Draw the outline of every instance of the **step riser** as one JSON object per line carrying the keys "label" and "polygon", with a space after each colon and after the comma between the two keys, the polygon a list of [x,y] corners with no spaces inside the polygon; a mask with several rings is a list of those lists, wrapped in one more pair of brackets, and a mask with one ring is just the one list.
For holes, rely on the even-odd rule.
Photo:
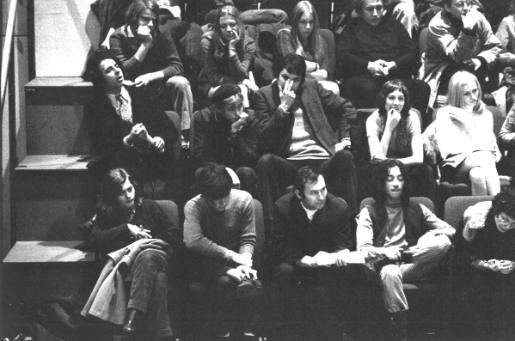
{"label": "step riser", "polygon": [[91,144],[86,125],[84,119],[83,106],[77,105],[27,105],[26,129],[27,139],[27,155],[42,154],[67,154],[71,155],[91,153]]}
{"label": "step riser", "polygon": [[96,183],[91,177],[84,173],[62,172],[17,172],[15,179],[14,201],[15,207],[15,216],[17,229],[16,234],[16,240],[76,240],[84,238],[79,228],[79,224],[90,217],[94,208],[96,188]]}

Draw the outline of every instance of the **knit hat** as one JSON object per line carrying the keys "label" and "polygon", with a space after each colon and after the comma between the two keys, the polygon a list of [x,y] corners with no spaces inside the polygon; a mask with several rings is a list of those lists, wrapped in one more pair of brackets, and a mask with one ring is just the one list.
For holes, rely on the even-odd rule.
{"label": "knit hat", "polygon": [[230,97],[241,93],[241,90],[239,86],[232,84],[223,84],[215,91],[212,97],[212,102],[214,103],[218,103]]}

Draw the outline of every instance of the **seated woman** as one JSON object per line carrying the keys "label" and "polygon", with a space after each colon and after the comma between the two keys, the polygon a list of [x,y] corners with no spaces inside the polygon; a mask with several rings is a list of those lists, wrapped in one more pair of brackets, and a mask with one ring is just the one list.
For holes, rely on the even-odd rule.
{"label": "seated woman", "polygon": [[[239,11],[233,6],[227,5],[219,8],[214,25],[215,31],[203,36],[201,43],[204,61],[204,66],[199,75],[199,89],[201,94],[205,96],[211,97],[218,86],[227,83],[240,85],[247,84],[249,88],[256,90],[258,89],[249,83],[249,72],[255,50],[255,44],[253,39],[245,33],[244,27],[241,21]],[[241,88],[245,98],[247,98],[248,88]]]}
{"label": "seated woman", "polygon": [[468,310],[473,312],[476,318],[473,324],[476,328],[474,333],[481,339],[507,340],[512,338],[515,332],[513,321],[515,321],[515,195],[506,193],[496,195],[491,203],[487,202],[482,202],[468,208],[464,216],[464,223],[463,236],[467,244],[471,262],[471,278],[467,279],[467,284],[471,289],[470,301],[471,305]]}
{"label": "seated woman", "polygon": [[95,316],[103,320],[121,325],[120,339],[136,334],[140,328],[159,340],[172,340],[173,333],[171,328],[167,305],[169,265],[172,255],[182,247],[182,231],[163,212],[156,202],[140,198],[137,193],[134,182],[126,170],[119,168],[108,171],[102,182],[100,196],[95,215],[89,222],[90,232],[89,241],[93,249],[107,255],[108,261],[81,314]]}
{"label": "seated woman", "polygon": [[426,196],[434,201],[436,190],[436,184],[433,172],[430,166],[423,164],[423,148],[421,136],[421,125],[419,117],[416,112],[410,109],[410,100],[408,90],[400,80],[392,80],[385,83],[379,93],[377,99],[378,110],[374,111],[368,118],[366,124],[366,129],[371,159],[372,163],[388,158],[396,159],[402,162],[406,167],[410,181],[413,185],[411,195]]}
{"label": "seated woman", "polygon": [[496,164],[500,157],[500,153],[493,130],[493,116],[481,100],[482,92],[477,77],[467,71],[459,71],[451,77],[448,87],[448,105],[438,111],[437,117],[424,134],[434,138],[442,160],[441,179],[453,183],[471,182],[472,195],[494,195],[500,192],[500,184]]}
{"label": "seated woman", "polygon": [[404,166],[399,160],[383,160],[375,169],[374,183],[375,187],[374,196],[375,202],[364,207],[359,214],[356,232],[356,250],[365,252],[365,257],[375,270],[381,280],[384,305],[390,316],[391,330],[395,340],[407,340],[407,315],[409,307],[402,283],[416,281],[425,278],[428,273],[435,268],[444,257],[451,246],[451,240],[456,230],[445,222],[441,220],[424,205],[410,202],[409,183]]}
{"label": "seated woman", "polygon": [[[174,164],[173,145],[177,138],[178,134],[173,124],[159,106],[157,100],[150,98],[142,98],[138,94],[134,94],[131,87],[125,86],[124,74],[119,65],[107,50],[98,50],[89,62],[89,77],[95,84],[95,95],[93,100],[85,107],[86,121],[93,146],[93,151],[102,157],[97,170],[102,174],[108,169],[116,167],[125,167],[140,181],[149,181],[159,178],[164,179],[171,176]],[[133,100],[137,96],[138,100]]]}
{"label": "seated woman", "polygon": [[339,95],[339,87],[337,83],[329,80],[333,76],[328,73],[329,60],[326,43],[319,31],[319,20],[317,12],[313,5],[310,1],[299,1],[294,8],[291,22],[292,26],[288,28],[281,29],[277,34],[277,47],[280,58],[284,58],[287,54],[294,53],[300,55],[306,60],[306,76],[317,80],[328,90],[330,90]]}

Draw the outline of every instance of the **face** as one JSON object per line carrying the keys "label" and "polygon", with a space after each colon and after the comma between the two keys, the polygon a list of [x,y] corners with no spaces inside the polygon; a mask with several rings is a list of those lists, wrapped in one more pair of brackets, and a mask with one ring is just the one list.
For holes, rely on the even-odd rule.
{"label": "face", "polygon": [[229,41],[235,38],[238,28],[236,19],[232,16],[230,15],[226,15],[221,17],[220,18],[220,26],[222,38],[226,41]]}
{"label": "face", "polygon": [[323,208],[325,204],[327,197],[327,190],[325,181],[322,175],[319,175],[317,181],[313,182],[309,182],[304,185],[304,195],[303,199],[297,192],[297,196],[301,199],[302,204],[308,209],[313,210],[319,210]]}
{"label": "face", "polygon": [[385,109],[387,113],[390,109],[393,109],[397,111],[397,112],[401,112],[404,106],[405,101],[404,94],[399,90],[394,90],[394,91],[390,93],[386,96],[385,103]]}
{"label": "face", "polygon": [[154,21],[156,20],[156,16],[148,9],[147,9],[142,13],[141,13],[139,17],[138,22],[140,26],[147,26],[150,30],[152,34],[154,31]]}
{"label": "face", "polygon": [[389,169],[388,176],[386,182],[385,187],[387,198],[391,200],[396,201],[400,200],[402,192],[404,185],[404,179],[398,166]]}
{"label": "face", "polygon": [[226,208],[229,201],[229,197],[230,195],[225,196],[225,197],[218,199],[215,200],[208,198],[207,199],[208,204],[218,212],[224,212]]}
{"label": "face", "polygon": [[461,19],[461,17],[467,14],[471,9],[473,4],[472,0],[451,0],[450,6],[449,4],[444,4],[444,9],[454,17],[458,19]]}
{"label": "face", "polygon": [[229,103],[225,103],[223,112],[222,113],[226,120],[227,120],[232,123],[238,120],[242,114],[243,112],[243,104],[241,100],[238,95],[235,95],[230,98],[230,102]]}
{"label": "face", "polygon": [[473,108],[477,105],[478,101],[479,94],[479,90],[475,82],[473,82],[469,84],[465,84],[463,87],[463,95],[462,108],[464,109],[473,110]]}
{"label": "face", "polygon": [[286,82],[292,82],[292,86],[291,90],[296,93],[300,85],[301,80],[301,76],[292,74],[290,73],[285,69],[283,69],[280,73],[278,79],[278,85],[283,89],[286,84]]}
{"label": "face", "polygon": [[506,232],[512,229],[515,229],[515,219],[503,212],[502,212],[495,216],[495,222],[497,227],[500,232]]}
{"label": "face", "polygon": [[380,22],[384,14],[384,8],[382,0],[365,0],[363,4],[363,8],[362,15],[363,19],[369,24],[373,26],[377,26]]}
{"label": "face", "polygon": [[300,36],[304,39],[308,39],[312,33],[314,28],[314,19],[312,14],[304,13],[300,18],[298,24],[298,31]]}
{"label": "face", "polygon": [[135,190],[131,182],[127,179],[122,186],[122,188],[119,195],[118,196],[117,200],[120,207],[126,208],[130,208],[134,206],[135,194]]}
{"label": "face", "polygon": [[116,88],[121,87],[122,83],[123,83],[124,79],[123,73],[118,64],[112,59],[104,59],[99,63],[98,68],[103,77],[105,84],[106,88]]}

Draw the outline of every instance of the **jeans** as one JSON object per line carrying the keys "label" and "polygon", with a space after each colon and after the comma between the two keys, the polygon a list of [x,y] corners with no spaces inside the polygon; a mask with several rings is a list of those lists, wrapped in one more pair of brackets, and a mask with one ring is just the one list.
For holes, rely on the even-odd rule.
{"label": "jeans", "polygon": [[190,83],[185,77],[181,76],[172,76],[167,80],[166,85],[170,90],[171,99],[173,108],[179,115],[181,119],[180,126],[180,131],[189,130],[191,123],[191,119],[193,112],[193,96]]}

